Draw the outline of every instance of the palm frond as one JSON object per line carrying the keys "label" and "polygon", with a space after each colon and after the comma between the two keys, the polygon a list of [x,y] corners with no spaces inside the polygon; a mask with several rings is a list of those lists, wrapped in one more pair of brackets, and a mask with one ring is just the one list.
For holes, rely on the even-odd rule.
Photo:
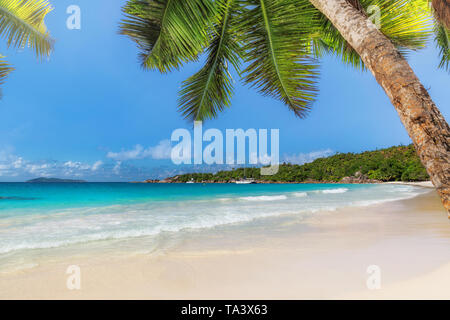
{"label": "palm frond", "polygon": [[[428,38],[432,32],[433,28],[433,20],[428,5],[427,0],[358,0],[362,11],[365,15],[369,17],[367,12],[374,13],[369,11],[370,7],[379,10],[379,23],[380,31],[390,39],[402,54],[406,54],[409,50],[416,50],[425,47]],[[313,46],[317,56],[319,56],[325,52],[333,53],[341,57],[344,62],[353,66],[359,69],[365,69],[364,65],[358,54],[345,40],[340,34],[338,30],[330,23],[326,17],[319,13],[321,22],[321,35],[316,35],[313,39]],[[376,16],[370,16],[371,20]]]}
{"label": "palm frond", "polygon": [[380,29],[398,48],[415,50],[420,49],[425,47],[427,40],[432,33],[433,29],[433,18],[426,0],[360,0],[363,6],[366,10],[371,6],[377,6],[380,10],[381,15],[380,19],[381,27]]}
{"label": "palm frond", "polygon": [[183,82],[179,100],[180,110],[185,118],[193,120],[202,120],[214,118],[226,107],[230,105],[230,99],[233,89],[232,78],[228,69],[229,64],[233,65],[235,69],[239,69],[240,57],[241,59],[239,43],[235,35],[237,34],[236,25],[236,14],[239,10],[235,0],[216,0],[217,12],[217,21],[215,21],[213,30],[211,35],[212,39],[207,50],[208,56],[205,64],[201,70]]}
{"label": "palm frond", "polygon": [[[10,72],[14,70],[3,58],[5,57],[1,55],[0,56],[0,85],[2,85],[4,83]],[[0,88],[0,99],[2,96],[2,92]]]}
{"label": "palm frond", "polygon": [[289,0],[248,0],[242,2],[244,8],[241,18],[240,29],[243,35],[245,61],[248,65],[243,72],[245,83],[249,84],[257,89],[264,95],[273,97],[280,100],[285,104],[299,117],[305,116],[316,96],[315,80],[318,74],[315,60],[309,56],[309,36],[313,29],[314,14],[317,10],[307,1]]}
{"label": "palm frond", "polygon": [[440,52],[439,53],[441,57],[441,62],[440,60],[439,68],[446,69],[444,70],[450,71],[450,30],[446,29],[442,24],[438,23],[436,23],[435,32],[435,40]]}
{"label": "palm frond", "polygon": [[320,58],[327,54],[331,54],[340,57],[344,63],[352,66],[357,69],[364,70],[365,68],[364,64],[358,53],[354,49],[342,36],[338,30],[334,26],[322,13],[318,13],[318,19],[320,22],[320,31],[312,34],[312,50],[316,58]]}
{"label": "palm frond", "polygon": [[214,14],[214,3],[210,0],[129,0],[123,8],[125,16],[121,23],[119,33],[128,36],[136,42],[141,51],[140,58],[142,66],[149,69],[157,69],[161,72],[168,72],[181,66],[183,62],[194,61],[207,43],[207,28]]}
{"label": "palm frond", "polygon": [[49,55],[53,47],[53,40],[51,39],[44,22],[46,15],[53,9],[47,0],[0,0],[0,33],[7,41],[8,47],[20,48],[29,47],[34,50],[37,56],[41,57]]}

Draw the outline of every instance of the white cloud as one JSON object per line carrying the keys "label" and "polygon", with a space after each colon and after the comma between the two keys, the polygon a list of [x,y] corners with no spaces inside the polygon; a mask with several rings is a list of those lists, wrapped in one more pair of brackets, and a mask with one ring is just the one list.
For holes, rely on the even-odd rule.
{"label": "white cloud", "polygon": [[[65,161],[43,160],[28,160],[15,154],[12,149],[0,149],[0,181],[22,181],[39,177],[72,178],[94,181],[124,181],[143,180],[161,175],[162,170],[153,168],[141,167],[137,167],[126,163],[120,160],[116,161],[105,161],[99,160],[93,163],[89,163],[71,160]],[[167,147],[167,143],[161,143],[155,147],[147,149],[147,153],[156,158],[165,156],[165,150]]]}
{"label": "white cloud", "polygon": [[119,152],[108,152],[107,157],[114,160],[121,161],[141,159],[150,158],[159,160],[166,159],[170,159],[171,155],[171,145],[170,141],[166,139],[159,142],[159,144],[153,147],[150,147],[146,149],[142,146],[138,144],[133,149],[129,150],[123,150]]}
{"label": "white cloud", "polygon": [[17,159],[13,161],[12,165],[15,169],[19,169],[24,165],[24,161],[23,158],[19,157]]}
{"label": "white cloud", "polygon": [[74,169],[81,170],[90,170],[91,168],[92,167],[88,164],[83,163],[79,162],[68,161],[64,163],[64,167],[68,168],[72,170],[76,170]]}
{"label": "white cloud", "polygon": [[51,169],[51,167],[49,164],[45,163],[46,164],[26,164],[24,168],[25,168],[25,171],[35,175],[46,176],[50,175],[49,169]]}
{"label": "white cloud", "polygon": [[58,177],[62,176],[67,177],[78,177],[82,176],[87,177],[91,176],[95,173],[99,172],[103,164],[103,161],[98,161],[92,164],[74,161],[67,161],[63,162],[53,161],[30,161],[23,158],[12,153],[11,149],[0,150],[0,177],[6,178],[9,177],[22,177],[26,179],[33,177]]}
{"label": "white cloud", "polygon": [[[171,145],[169,140],[163,140],[153,147],[145,148],[139,145],[131,150],[108,154],[109,160],[100,160],[90,163],[71,160],[65,161],[41,160],[37,161],[24,158],[15,154],[12,149],[6,149],[0,150],[0,180],[5,181],[22,181],[37,177],[76,178],[94,181],[141,181],[152,178],[164,178],[182,173],[193,172],[215,172],[223,170],[229,170],[237,166],[222,165],[210,166],[205,165],[195,166],[175,166],[171,164],[161,167],[138,167],[124,160],[151,158],[156,159],[170,159],[171,151]],[[308,153],[292,154],[283,156],[280,162],[289,162],[295,164],[301,164],[313,161],[318,158],[330,156],[335,153],[332,150],[328,149]],[[251,154],[252,159],[256,159],[256,154]]]}
{"label": "white cloud", "polygon": [[165,159],[170,159],[171,157],[171,151],[172,149],[170,140],[166,139],[159,142],[158,146],[148,148],[144,153],[144,157],[150,157],[154,159],[160,159],[158,160]]}
{"label": "white cloud", "polygon": [[120,174],[120,171],[122,163],[121,161],[118,161],[113,168],[113,172],[116,174]]}
{"label": "white cloud", "polygon": [[103,165],[103,161],[100,161],[100,160],[96,162],[92,165],[91,169],[92,171],[96,171]]}
{"label": "white cloud", "polygon": [[141,155],[144,148],[140,145],[136,145],[132,150],[123,151],[115,153],[116,152],[109,152],[107,153],[107,157],[115,160],[128,160],[139,159]]}
{"label": "white cloud", "polygon": [[78,163],[70,161],[68,161],[64,163],[64,166],[70,168],[76,168],[78,165]]}
{"label": "white cloud", "polygon": [[327,157],[333,155],[334,153],[335,152],[330,149],[325,149],[327,150],[312,151],[314,152],[286,155],[283,158],[283,162],[294,164],[303,164],[312,162],[317,159]]}

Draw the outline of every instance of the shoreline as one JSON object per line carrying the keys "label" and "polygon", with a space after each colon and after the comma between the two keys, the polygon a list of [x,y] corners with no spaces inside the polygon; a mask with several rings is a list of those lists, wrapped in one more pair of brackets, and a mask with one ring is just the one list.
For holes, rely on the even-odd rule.
{"label": "shoreline", "polygon": [[[280,217],[270,229],[264,223],[257,223],[244,231],[227,226],[208,232],[194,235],[175,247],[157,254],[137,253],[131,255],[95,254],[80,256],[75,253],[26,269],[7,274],[0,274],[0,299],[104,299],[295,299],[376,298],[380,297],[399,298],[418,297],[427,285],[439,286],[439,290],[433,289],[434,298],[450,298],[450,294],[444,285],[440,286],[442,274],[450,271],[450,253],[447,249],[450,244],[450,231],[446,214],[435,192],[431,191],[411,199],[363,207],[346,208],[311,216],[305,220]],[[365,283],[367,277],[366,267],[378,263],[383,271],[383,289],[378,292],[366,292]],[[71,291],[66,288],[66,268],[71,265],[79,265],[82,272],[82,289]],[[411,289],[417,281],[421,284],[419,289]],[[424,285],[422,277],[428,279]]]}
{"label": "shoreline", "polygon": [[430,181],[411,182],[400,182],[394,181],[396,182],[384,182],[384,184],[403,185],[417,186],[419,187],[435,189],[435,188],[432,182]]}
{"label": "shoreline", "polygon": [[[435,188],[431,181],[380,181],[362,182],[324,181],[318,181],[310,180],[312,181],[294,182],[282,182],[272,181],[258,180],[254,180],[254,184],[350,184],[348,185],[356,184],[354,185],[363,184],[392,184],[407,185],[424,187],[429,188]],[[127,182],[134,184],[190,184],[187,182],[176,181],[156,180],[148,180],[144,181],[133,181]],[[202,182],[193,182],[193,184],[235,184],[237,181],[204,181]]]}

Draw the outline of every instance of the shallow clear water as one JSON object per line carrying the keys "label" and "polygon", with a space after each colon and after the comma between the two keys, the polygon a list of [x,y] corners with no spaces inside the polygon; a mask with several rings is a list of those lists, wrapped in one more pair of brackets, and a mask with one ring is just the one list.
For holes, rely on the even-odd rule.
{"label": "shallow clear water", "polygon": [[219,226],[231,224],[239,225],[260,218],[284,215],[311,216],[320,211],[332,211],[342,207],[367,205],[409,198],[422,193],[423,189],[411,186],[395,185],[275,184],[242,185],[228,184],[140,184],[118,183],[48,184],[0,183],[0,256],[20,250],[61,247],[66,245],[115,239],[126,239],[147,236],[156,236],[162,233],[176,236],[180,231],[209,229]]}

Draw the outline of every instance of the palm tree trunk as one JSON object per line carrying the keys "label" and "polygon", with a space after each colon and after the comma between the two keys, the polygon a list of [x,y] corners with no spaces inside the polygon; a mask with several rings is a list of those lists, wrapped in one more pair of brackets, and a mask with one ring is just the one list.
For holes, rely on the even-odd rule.
{"label": "palm tree trunk", "polygon": [[373,74],[378,82],[386,92],[397,111],[416,148],[417,152],[441,198],[445,208],[448,210],[450,219],[450,130],[449,126],[424,87],[411,68],[389,39],[380,32],[374,24],[345,0],[310,0],[310,2],[328,18],[352,47],[358,52],[367,67]]}
{"label": "palm tree trunk", "polygon": [[448,29],[450,29],[450,0],[432,0],[432,5],[434,9],[436,18]]}

